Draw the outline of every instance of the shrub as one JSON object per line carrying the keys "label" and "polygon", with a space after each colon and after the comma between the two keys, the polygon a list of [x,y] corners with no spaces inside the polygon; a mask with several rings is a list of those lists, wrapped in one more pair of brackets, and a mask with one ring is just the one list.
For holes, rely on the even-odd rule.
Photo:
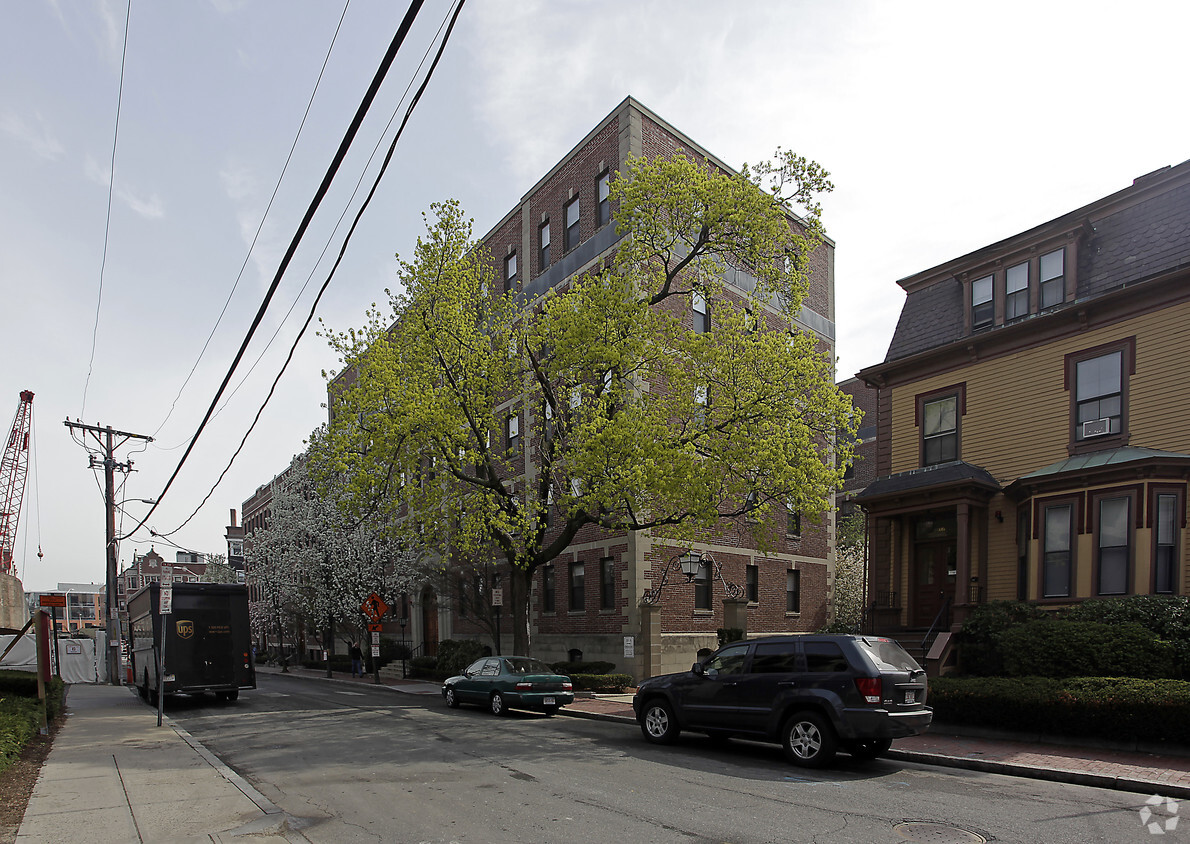
{"label": "shrub", "polygon": [[[39,731],[42,721],[42,703],[37,697],[37,679],[35,674],[22,671],[0,671],[0,771],[4,770],[17,760],[26,744]],[[62,711],[65,691],[65,685],[61,679],[53,677],[46,686],[46,720],[52,720]]]}
{"label": "shrub", "polygon": [[429,655],[423,655],[412,658],[409,662],[408,667],[408,676],[416,678],[439,678],[439,673],[437,667],[437,657]]}
{"label": "shrub", "polygon": [[582,674],[600,675],[607,674],[613,671],[615,667],[614,663],[603,661],[589,661],[587,662],[559,662],[551,664],[552,669],[558,673],[567,675]]}
{"label": "shrub", "polygon": [[720,628],[716,631],[718,640],[719,648],[731,642],[742,640],[745,635],[744,630],[739,628]]}
{"label": "shrub", "polygon": [[1190,597],[1167,595],[1138,595],[1126,597],[1088,600],[1063,612],[1062,618],[1077,621],[1085,621],[1111,624],[1138,623],[1161,639],[1168,641],[1174,650],[1177,664],[1177,675],[1182,678],[1190,678]]}
{"label": "shrub", "polygon": [[459,674],[469,665],[476,660],[490,653],[490,648],[478,641],[472,640],[443,640],[438,643],[437,656],[437,671],[447,676],[451,676]]}
{"label": "shrub", "polygon": [[586,691],[596,693],[622,693],[624,689],[632,685],[632,676],[627,674],[570,674],[575,691]]}
{"label": "shrub", "polygon": [[961,668],[965,674],[988,676],[996,676],[1004,673],[1004,663],[1000,643],[996,638],[998,634],[1012,627],[1030,621],[1045,618],[1047,613],[1031,604],[1013,601],[993,601],[976,607],[963,626],[957,638]]}
{"label": "shrub", "polygon": [[1121,741],[1170,742],[1190,745],[1190,682],[1178,680],[1148,680],[1131,678],[1089,677],[1065,679],[1031,677],[1011,678],[943,678],[930,679],[928,700],[938,722],[973,725],[1034,733],[1092,737]]}
{"label": "shrub", "polygon": [[1010,676],[1065,677],[1092,676],[1133,677],[1155,679],[1172,677],[1175,671],[1174,648],[1137,623],[1108,624],[1057,619],[1026,622],[994,636],[1001,649],[1004,668]]}

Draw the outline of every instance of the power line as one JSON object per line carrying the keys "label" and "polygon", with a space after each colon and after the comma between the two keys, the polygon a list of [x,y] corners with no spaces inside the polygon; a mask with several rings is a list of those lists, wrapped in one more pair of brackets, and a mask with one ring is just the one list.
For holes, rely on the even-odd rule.
{"label": "power line", "polygon": [[180,530],[193,519],[211,497],[238,457],[272,397],[281,378],[292,360],[298,345],[313,319],[316,309],[342,261],[349,243],[363,215],[375,194],[392,158],[396,147],[410,118],[429,82],[444,51],[465,0],[459,0],[434,59],[422,83],[411,102],[382,163],[381,167],[342,244],[336,260],[312,304],[304,324],[296,337],[282,366],[248,429],[236,450],[214,484],[191,514],[184,521],[171,531],[153,535],[168,536]]}
{"label": "power line", "polygon": [[131,0],[127,0],[126,19],[122,52],[117,107],[113,136],[104,238],[104,243],[101,264],[98,293],[91,351],[81,404],[80,417],[85,416],[85,404],[94,362],[100,313],[102,302],[104,277],[110,230],[111,214],[114,186],[115,164],[122,99],[122,94],[129,29]]}
{"label": "power line", "polygon": [[314,215],[326,194],[362,123],[388,71],[425,0],[412,1],[361,102],[330,165],[284,255],[261,305],[222,382],[189,445],[149,512],[129,534],[133,533],[145,524],[163,500],[201,436],[257,329]]}
{"label": "power line", "polygon": [[227,311],[233,296],[241,280],[288,168],[310,112],[346,14],[350,5],[350,0],[345,4],[303,115],[288,154],[239,271],[221,311],[196,360],[174,399],[165,417],[153,433],[154,437],[165,426],[175,409],[180,398],[206,352],[213,337]]}

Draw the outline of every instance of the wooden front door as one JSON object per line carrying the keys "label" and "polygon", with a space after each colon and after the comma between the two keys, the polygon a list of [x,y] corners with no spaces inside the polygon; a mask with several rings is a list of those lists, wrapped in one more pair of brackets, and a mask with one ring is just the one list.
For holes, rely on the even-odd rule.
{"label": "wooden front door", "polygon": [[956,577],[956,545],[954,538],[916,543],[914,549],[913,596],[912,627],[928,627],[933,624],[948,597],[953,601]]}
{"label": "wooden front door", "polygon": [[436,655],[439,638],[438,619],[438,604],[436,595],[432,589],[426,587],[421,596],[422,629],[424,649],[427,655]]}

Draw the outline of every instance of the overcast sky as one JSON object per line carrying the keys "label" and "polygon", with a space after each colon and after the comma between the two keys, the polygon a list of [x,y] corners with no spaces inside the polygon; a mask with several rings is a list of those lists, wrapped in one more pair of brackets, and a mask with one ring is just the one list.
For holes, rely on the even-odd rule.
{"label": "overcast sky", "polygon": [[[317,315],[336,330],[362,324],[364,310],[395,280],[396,252],[408,254],[430,201],[457,197],[485,233],[555,163],[628,94],[729,164],[760,160],[782,145],[819,161],[830,171],[837,190],[825,202],[825,224],[835,242],[839,378],[883,360],[903,299],[897,280],[1038,224],[1126,186],[1137,176],[1190,158],[1189,68],[1185,49],[1190,3],[1130,3],[659,2],[468,0],[450,44]],[[106,221],[127,4],[120,2],[10,0],[0,6],[0,424],[8,429],[22,389],[34,390],[34,452],[16,546],[17,569],[28,591],[104,579],[102,479],[62,423],[67,418],[155,437],[117,450],[136,470],[118,478],[126,532],[149,510],[138,499],[158,496],[216,392],[289,242],[404,12],[401,2],[351,0],[298,145],[254,250],[248,253],[344,11],[339,0],[193,0],[184,4],[132,0],[109,225]],[[142,532],[120,544],[121,567],[153,545],[170,560],[175,547],[222,553],[229,513],[284,467],[324,417],[325,371],[338,363],[312,327],[240,457],[196,517],[176,531],[209,491],[251,423],[330,265],[318,255],[343,240],[332,231],[367,163],[417,67],[449,9],[446,0],[428,0],[232,384],[238,388],[203,436],[148,525],[166,538]],[[187,380],[230,295],[230,304],[192,377]]]}

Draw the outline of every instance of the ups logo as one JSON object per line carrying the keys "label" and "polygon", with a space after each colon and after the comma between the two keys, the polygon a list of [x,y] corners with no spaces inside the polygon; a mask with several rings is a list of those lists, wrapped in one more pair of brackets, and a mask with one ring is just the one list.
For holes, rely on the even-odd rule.
{"label": "ups logo", "polygon": [[177,635],[182,639],[189,639],[193,637],[194,633],[194,622],[187,620],[180,620],[176,622]]}

